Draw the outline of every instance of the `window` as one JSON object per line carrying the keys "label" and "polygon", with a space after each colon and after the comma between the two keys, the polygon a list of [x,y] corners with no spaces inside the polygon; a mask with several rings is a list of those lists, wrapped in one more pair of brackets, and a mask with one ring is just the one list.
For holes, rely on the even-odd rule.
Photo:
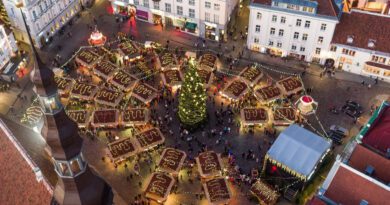
{"label": "window", "polygon": [[270,30],[270,34],[273,35],[275,34],[275,28],[271,28]]}
{"label": "window", "polygon": [[220,4],[214,4],[214,10],[219,11],[220,9]]}
{"label": "window", "polygon": [[321,23],[321,30],[324,31],[326,30],[326,27],[327,25],[323,23],[322,25]]}
{"label": "window", "polygon": [[134,0],[134,4],[137,5],[139,5],[139,0]]}
{"label": "window", "polygon": [[384,64],[386,62],[386,58],[374,55],[373,55],[371,60],[375,62]]}
{"label": "window", "polygon": [[284,35],[284,31],[285,30],[281,29],[279,31],[279,36],[283,36]]}
{"label": "window", "polygon": [[274,44],[274,42],[273,41],[269,41],[269,46],[273,46]]}
{"label": "window", "polygon": [[33,15],[34,21],[37,20],[37,16],[35,11],[33,11]]}
{"label": "window", "polygon": [[299,32],[294,32],[294,37],[292,38],[297,39],[299,38]]}
{"label": "window", "polygon": [[300,51],[303,52],[305,51],[305,47],[300,47]]}
{"label": "window", "polygon": [[258,32],[256,33],[260,32],[260,25],[256,25],[255,30],[255,32]]}
{"label": "window", "polygon": [[272,17],[272,22],[276,22],[277,21],[277,17],[278,16],[274,15]]}
{"label": "window", "polygon": [[189,11],[189,17],[194,18],[195,18],[195,10],[190,8]]}
{"label": "window", "polygon": [[257,37],[254,38],[254,43],[259,43],[259,38]]}
{"label": "window", "polygon": [[301,19],[297,19],[296,22],[296,26],[301,26],[302,20]]}
{"label": "window", "polygon": [[324,37],[320,36],[318,38],[318,43],[321,44],[323,43],[323,38]]}
{"label": "window", "polygon": [[318,56],[321,52],[321,48],[316,48],[315,53],[316,54],[318,54]]}
{"label": "window", "polygon": [[307,41],[308,35],[309,34],[303,34],[302,39],[303,41]]}
{"label": "window", "polygon": [[165,11],[167,12],[171,12],[171,4],[167,3],[165,3]]}
{"label": "window", "polygon": [[159,6],[159,1],[153,1],[153,5],[154,9],[159,10],[160,9]]}
{"label": "window", "polygon": [[182,0],[175,0],[179,3],[182,3]]}
{"label": "window", "polygon": [[144,7],[150,8],[149,7],[149,0],[143,0],[143,3]]}
{"label": "window", "polygon": [[330,49],[330,51],[335,52],[336,52],[337,48],[337,46],[332,45]]}
{"label": "window", "polygon": [[211,22],[210,19],[210,13],[205,12],[205,21],[210,22]]}
{"label": "window", "polygon": [[305,21],[305,28],[309,28],[310,26],[310,21]]}
{"label": "window", "polygon": [[257,12],[256,18],[259,19],[261,19],[262,15],[260,12]]}
{"label": "window", "polygon": [[215,14],[214,15],[214,23],[219,23],[219,16]]}
{"label": "window", "polygon": [[282,47],[282,43],[278,42],[277,45],[277,47],[281,48]]}
{"label": "window", "polygon": [[343,54],[351,56],[355,56],[355,54],[356,52],[352,50],[343,48],[342,50],[342,54]]}
{"label": "window", "polygon": [[297,49],[296,45],[292,45],[291,49],[294,50],[296,50]]}
{"label": "window", "polygon": [[195,0],[189,0],[189,5],[195,5]]}
{"label": "window", "polygon": [[179,15],[183,15],[183,7],[181,6],[177,6],[177,14]]}
{"label": "window", "polygon": [[205,8],[211,8],[211,3],[209,2],[205,2]]}
{"label": "window", "polygon": [[281,17],[281,23],[283,23],[283,25],[286,21],[286,17]]}

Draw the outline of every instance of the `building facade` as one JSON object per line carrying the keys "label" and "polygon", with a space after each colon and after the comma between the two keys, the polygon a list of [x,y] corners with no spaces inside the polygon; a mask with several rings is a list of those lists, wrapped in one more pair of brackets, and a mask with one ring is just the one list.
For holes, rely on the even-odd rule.
{"label": "building facade", "polygon": [[0,66],[0,70],[3,70],[3,68],[11,59],[14,56],[18,49],[16,45],[15,39],[13,34],[11,30],[5,25],[3,24],[1,20],[0,21]]}
{"label": "building facade", "polygon": [[71,19],[80,11],[80,0],[19,0],[19,2],[12,0],[4,0],[3,2],[14,30],[15,38],[19,41],[27,42],[28,39],[25,27],[23,25],[22,15],[20,9],[15,5],[18,3],[23,3],[23,7],[21,9],[23,12],[30,30],[34,43],[37,47],[41,47],[47,44],[58,31]]}
{"label": "building facade", "polygon": [[390,16],[377,14],[358,10],[353,10],[349,13],[343,13],[340,23],[336,28],[329,51],[331,58],[334,59],[336,68],[357,74],[371,77],[390,82],[390,29]]}
{"label": "building facade", "polygon": [[127,16],[135,16],[137,19],[146,21],[151,23],[163,25],[165,27],[173,27],[181,31],[194,35],[217,41],[222,40],[226,40],[227,36],[226,33],[227,25],[234,10],[238,4],[238,0],[203,0],[199,1],[193,0],[111,0],[114,14],[121,14]]}
{"label": "building facade", "polygon": [[290,56],[302,60],[310,62],[324,63],[328,55],[327,51],[329,47],[336,25],[339,21],[342,6],[341,2],[334,2],[326,0],[310,1],[278,0],[254,0],[250,6],[250,14],[248,30],[247,47],[251,50],[283,57]]}

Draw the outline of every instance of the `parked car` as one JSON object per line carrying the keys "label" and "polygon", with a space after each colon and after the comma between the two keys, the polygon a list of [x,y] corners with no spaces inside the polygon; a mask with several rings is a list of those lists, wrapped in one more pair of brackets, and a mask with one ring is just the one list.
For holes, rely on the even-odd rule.
{"label": "parked car", "polygon": [[329,136],[330,138],[335,144],[340,145],[343,143],[343,139],[342,141],[343,136],[341,136],[341,135],[334,132],[331,132]]}
{"label": "parked car", "polygon": [[341,111],[345,113],[349,116],[355,119],[359,118],[363,112],[363,107],[362,109],[361,105],[356,102],[351,100],[347,100],[344,106],[342,106]]}
{"label": "parked car", "polygon": [[348,136],[349,132],[346,128],[336,125],[331,125],[330,127],[330,131],[333,132],[342,134],[344,137],[347,136]]}

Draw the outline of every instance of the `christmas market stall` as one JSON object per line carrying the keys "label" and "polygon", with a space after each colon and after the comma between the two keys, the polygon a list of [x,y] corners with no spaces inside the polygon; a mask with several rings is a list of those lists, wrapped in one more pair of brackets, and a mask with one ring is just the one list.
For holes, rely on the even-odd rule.
{"label": "christmas market stall", "polygon": [[228,204],[232,196],[230,189],[226,180],[226,179],[222,178],[219,178],[211,179],[203,183],[203,188],[205,192],[206,197],[210,205],[219,205]]}
{"label": "christmas market stall", "polygon": [[123,138],[116,141],[112,142],[108,144],[108,148],[111,156],[114,162],[117,163],[126,159],[136,154],[137,154],[137,148],[130,138]]}
{"label": "christmas market stall", "polygon": [[145,193],[146,198],[150,199],[157,202],[157,203],[162,204],[166,201],[169,194],[170,194],[171,190],[175,183],[175,179],[170,175],[165,173],[160,172],[157,172],[153,173],[146,188]]}
{"label": "christmas market stall", "polygon": [[94,99],[96,103],[103,105],[114,107],[118,106],[119,102],[123,99],[125,93],[106,88],[101,88],[97,93]]}
{"label": "christmas market stall", "polygon": [[98,60],[99,60],[100,56],[92,51],[87,49],[85,49],[78,53],[75,59],[77,65],[80,66],[85,67],[89,69],[93,67]]}
{"label": "christmas market stall", "polygon": [[282,95],[280,88],[276,86],[272,85],[270,85],[256,90],[254,93],[256,98],[264,104],[268,104],[272,102],[277,99],[279,99],[283,96]]}
{"label": "christmas market stall", "polygon": [[67,110],[67,115],[74,121],[77,123],[79,128],[86,128],[88,126],[90,119],[90,112],[86,110],[69,110],[68,112]]}
{"label": "christmas market stall", "polygon": [[175,54],[174,54],[170,52],[162,52],[159,56],[158,61],[159,59],[159,64],[162,71],[167,70],[175,70],[179,68],[179,64]]}
{"label": "christmas market stall", "polygon": [[149,110],[144,108],[131,108],[133,109],[128,109],[122,112],[122,124],[126,127],[140,125],[145,125],[148,121],[150,116],[149,115]]}
{"label": "christmas market stall", "polygon": [[141,60],[137,60],[135,64],[135,68],[145,76],[149,76],[153,74],[155,72],[154,69],[154,63],[150,61],[146,61],[145,59],[139,59]]}
{"label": "christmas market stall", "polygon": [[55,77],[54,80],[57,86],[58,92],[60,95],[61,96],[67,96],[74,83],[74,80],[69,78],[57,77]]}
{"label": "christmas market stall", "polygon": [[213,54],[208,53],[203,55],[202,55],[199,60],[199,67],[203,69],[205,69],[211,71],[215,70],[218,66],[218,60],[217,56]]}
{"label": "christmas market stall", "polygon": [[268,123],[269,119],[268,110],[267,110],[263,108],[245,108],[241,110],[241,119],[242,125],[247,126],[260,125]]}
{"label": "christmas market stall", "polygon": [[88,40],[89,45],[94,46],[100,46],[104,45],[107,39],[107,37],[103,35],[100,31],[97,30],[97,27],[95,27],[95,29],[91,34],[89,39]]}
{"label": "christmas market stall", "polygon": [[94,66],[93,70],[94,74],[103,79],[104,81],[108,79],[117,69],[117,67],[113,64],[110,62],[106,60],[102,60]]}
{"label": "christmas market stall", "polygon": [[127,92],[128,91],[132,89],[135,85],[137,83],[138,79],[132,75],[127,73],[127,72],[121,70],[117,72],[110,78],[110,83],[122,90]]}
{"label": "christmas market stall", "polygon": [[185,152],[177,149],[170,148],[166,148],[161,155],[160,161],[156,164],[158,164],[158,168],[159,170],[164,172],[174,174],[172,175],[177,176],[182,167],[185,160],[187,156]]}
{"label": "christmas market stall", "polygon": [[226,86],[224,90],[222,90],[221,94],[222,96],[232,100],[234,101],[238,100],[242,97],[247,93],[249,89],[247,85],[243,82],[240,80],[236,80],[238,79],[234,80],[229,84]]}
{"label": "christmas market stall", "polygon": [[199,172],[202,178],[213,178],[219,176],[221,176],[222,172],[222,162],[219,154],[218,154],[213,151],[206,151],[208,152],[203,152],[199,154],[196,158],[196,162],[198,167]]}
{"label": "christmas market stall", "polygon": [[210,86],[213,81],[214,77],[214,76],[213,72],[206,69],[202,69],[198,68],[197,71],[198,74],[202,80],[203,84],[204,82],[204,87],[207,88]]}
{"label": "christmas market stall", "polygon": [[281,89],[283,94],[287,96],[294,94],[296,94],[303,90],[303,85],[301,81],[298,77],[292,77],[292,76],[281,80],[276,83],[279,88]]}
{"label": "christmas market stall", "polygon": [[262,180],[257,180],[252,186],[250,190],[250,191],[258,200],[260,205],[275,205],[280,195],[273,187],[266,183],[261,181]]}
{"label": "christmas market stall", "polygon": [[108,109],[106,110],[95,110],[92,115],[92,120],[91,125],[95,128],[117,128],[117,127],[119,123],[119,111],[116,109]]}
{"label": "christmas market stall", "polygon": [[261,70],[254,66],[250,66],[241,71],[239,75],[240,79],[244,82],[249,86],[252,87],[257,84],[257,83],[263,76],[263,72],[262,74]]}
{"label": "christmas market stall", "polygon": [[142,151],[146,151],[153,148],[154,147],[163,143],[164,143],[165,139],[165,138],[161,132],[158,128],[152,128],[148,130],[137,134],[135,136],[136,141],[139,146],[138,146],[141,150]]}
{"label": "christmas market stall", "polygon": [[293,123],[297,120],[297,112],[294,108],[290,107],[276,107],[272,110],[274,110],[273,115],[273,124],[277,126],[284,126],[289,125]]}
{"label": "christmas market stall", "polygon": [[139,48],[133,42],[129,41],[124,41],[118,45],[118,50],[121,55],[124,59],[129,61],[131,62],[135,60],[136,58],[140,58]]}
{"label": "christmas market stall", "polygon": [[176,87],[177,88],[181,86],[183,79],[182,72],[181,74],[180,70],[165,70],[161,72],[161,77],[163,81],[164,85],[172,87]]}
{"label": "christmas market stall", "polygon": [[76,98],[80,100],[90,101],[93,100],[94,97],[98,90],[98,87],[94,85],[78,82],[76,82],[73,86],[71,91],[70,93],[70,97],[72,98]]}
{"label": "christmas market stall", "polygon": [[132,94],[134,97],[146,104],[150,103],[156,96],[157,98],[157,90],[152,87],[144,83],[140,82],[138,82],[133,89]]}

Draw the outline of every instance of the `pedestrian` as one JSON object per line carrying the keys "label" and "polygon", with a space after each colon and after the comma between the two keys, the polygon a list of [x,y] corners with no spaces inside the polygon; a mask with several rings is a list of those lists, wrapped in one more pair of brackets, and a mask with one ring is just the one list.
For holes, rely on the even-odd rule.
{"label": "pedestrian", "polygon": [[365,81],[364,80],[360,83],[364,86],[365,85]]}
{"label": "pedestrian", "polygon": [[368,84],[368,89],[372,88],[371,87],[371,84]]}
{"label": "pedestrian", "polygon": [[378,84],[378,77],[373,81],[375,81],[375,85]]}

